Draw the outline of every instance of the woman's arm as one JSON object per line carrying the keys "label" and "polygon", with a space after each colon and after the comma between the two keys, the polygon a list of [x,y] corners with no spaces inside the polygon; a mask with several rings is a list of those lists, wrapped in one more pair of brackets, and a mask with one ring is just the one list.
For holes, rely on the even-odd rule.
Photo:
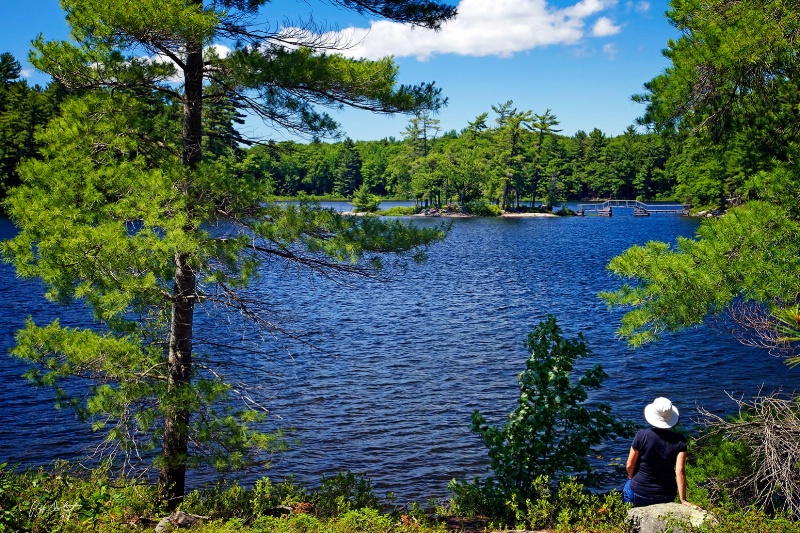
{"label": "woman's arm", "polygon": [[639,457],[639,451],[631,448],[629,454],[626,464],[626,469],[629,480],[634,476]]}
{"label": "woman's arm", "polygon": [[675,469],[677,486],[678,490],[678,495],[681,503],[687,505],[694,507],[696,507],[686,500],[686,485],[685,466],[686,452],[680,452],[677,456]]}

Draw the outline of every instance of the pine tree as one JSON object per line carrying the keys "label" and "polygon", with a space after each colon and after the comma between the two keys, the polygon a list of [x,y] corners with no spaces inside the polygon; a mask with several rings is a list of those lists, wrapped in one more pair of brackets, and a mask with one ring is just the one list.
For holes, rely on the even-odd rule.
{"label": "pine tree", "polygon": [[[214,303],[227,306],[266,331],[274,327],[258,306],[237,291],[257,276],[259,265],[270,259],[335,273],[373,275],[383,252],[415,252],[442,237],[441,231],[344,217],[310,204],[288,206],[270,203],[267,183],[251,173],[238,171],[229,158],[203,152],[203,140],[218,142],[216,120],[203,120],[209,91],[221,92],[233,122],[236,108],[293,133],[316,136],[336,133],[337,123],[317,106],[349,105],[377,112],[408,112],[442,105],[441,92],[430,83],[397,87],[393,60],[351,60],[330,51],[335,46],[308,27],[284,32],[261,23],[268,0],[141,0],[135,7],[123,0],[62,0],[73,42],[35,41],[34,64],[72,92],[62,114],[44,133],[43,161],[30,161],[21,168],[23,183],[9,198],[9,213],[21,231],[2,250],[21,275],[43,279],[54,301],[84,300],[103,329],[77,329],[30,323],[19,335],[15,354],[40,366],[30,375],[42,383],[58,385],[62,377],[78,375],[94,381],[86,402],[76,404],[127,451],[158,448],[159,494],[173,508],[184,494],[186,470],[204,458],[219,467],[240,467],[276,442],[252,428],[260,418],[253,408],[230,411],[232,388],[211,368],[196,365],[194,314],[197,307]],[[336,6],[433,29],[455,14],[454,9],[435,0],[336,0]],[[235,48],[223,57],[209,46],[224,40]]]}

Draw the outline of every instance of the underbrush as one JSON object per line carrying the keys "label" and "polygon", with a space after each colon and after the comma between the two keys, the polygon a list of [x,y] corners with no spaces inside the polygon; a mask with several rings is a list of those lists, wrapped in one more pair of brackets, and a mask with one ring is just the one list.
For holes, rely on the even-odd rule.
{"label": "underbrush", "polygon": [[[361,475],[346,472],[322,478],[318,489],[310,490],[290,480],[275,484],[267,477],[257,481],[252,488],[246,488],[235,482],[222,481],[188,493],[180,507],[182,511],[201,517],[202,523],[190,530],[200,533],[240,532],[245,533],[325,533],[388,532],[442,533],[444,528],[416,506],[409,510],[391,511],[380,510],[382,503],[375,495],[370,481]],[[107,468],[88,470],[59,461],[51,467],[19,471],[0,465],[0,532],[64,533],[93,532],[107,533],[152,531],[157,523],[170,513],[158,505],[155,487],[132,480],[111,478]]]}
{"label": "underbrush", "polygon": [[[520,527],[546,528],[563,533],[622,533],[627,531],[624,519],[627,509],[618,490],[602,494],[589,492],[575,480],[564,481],[555,490],[543,478],[537,481],[536,496],[526,502],[487,502],[482,500],[479,482],[452,485],[453,495],[449,506],[426,510],[415,504],[410,509],[390,510],[375,496],[368,479],[348,472],[322,479],[318,489],[310,490],[290,480],[278,483],[262,478],[250,489],[233,482],[222,482],[188,493],[180,509],[203,518],[203,523],[187,531],[206,533],[446,533],[446,517],[480,517],[469,529],[462,521],[448,530],[474,532],[504,530]],[[155,488],[135,481],[110,477],[107,469],[86,470],[60,461],[49,467],[19,472],[0,465],[0,532],[67,533],[89,532],[112,533],[152,531],[159,520],[169,513],[157,506]],[[715,525],[693,530],[699,533],[800,533],[800,524],[782,515],[772,515],[754,508],[742,508],[729,502],[719,507],[709,506],[718,521]],[[512,517],[504,521],[497,516]],[[493,509],[487,503],[500,506]]]}
{"label": "underbrush", "polygon": [[510,501],[504,502],[492,484],[476,480],[470,483],[451,481],[450,488],[454,495],[451,501],[452,511],[456,514],[468,516],[489,515],[492,529],[554,529],[558,531],[581,532],[621,532],[625,530],[624,525],[628,505],[623,503],[621,492],[614,491],[603,494],[589,492],[582,484],[573,479],[565,480],[554,489],[544,475],[535,480],[533,490],[527,492],[534,495],[520,502],[517,494],[512,494]]}

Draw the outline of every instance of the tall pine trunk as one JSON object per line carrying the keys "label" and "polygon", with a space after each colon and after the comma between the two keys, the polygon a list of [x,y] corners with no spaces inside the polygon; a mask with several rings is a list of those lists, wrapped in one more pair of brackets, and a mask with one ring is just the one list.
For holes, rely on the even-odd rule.
{"label": "tall pine trunk", "polygon": [[[164,433],[162,445],[162,463],[158,479],[160,495],[171,511],[179,505],[184,497],[189,439],[189,427],[191,412],[184,399],[190,392],[192,373],[193,315],[196,298],[196,275],[190,263],[191,257],[179,253],[176,257],[168,359],[168,401],[164,413]],[[184,78],[183,127],[182,131],[183,141],[182,163],[187,169],[186,193],[191,194],[191,172],[201,160],[203,67],[202,43],[190,40],[187,44],[187,52]],[[201,9],[203,0],[191,0]]]}
{"label": "tall pine trunk", "polygon": [[168,387],[169,391],[167,403],[164,407],[164,432],[162,446],[162,463],[159,474],[159,495],[171,511],[182,501],[185,490],[186,464],[188,456],[189,426],[191,412],[186,406],[182,393],[190,388],[192,375],[192,362],[193,318],[196,284],[194,272],[187,263],[187,256],[179,255],[176,259],[176,272],[173,293],[173,301],[168,360]]}

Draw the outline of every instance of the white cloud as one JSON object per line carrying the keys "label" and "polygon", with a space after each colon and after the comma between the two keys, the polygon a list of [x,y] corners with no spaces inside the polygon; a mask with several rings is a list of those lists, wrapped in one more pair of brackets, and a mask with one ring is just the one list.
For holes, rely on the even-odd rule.
{"label": "white cloud", "polygon": [[20,72],[20,77],[25,78],[29,78],[31,77],[33,73],[32,70],[28,69],[21,69]]}
{"label": "white cloud", "polygon": [[220,44],[213,44],[206,48],[211,49],[215,51],[217,55],[221,58],[225,58],[230,54],[232,50],[228,47],[224,45]]}
{"label": "white cloud", "polygon": [[[546,0],[459,0],[457,17],[446,24],[437,32],[386,21],[373,21],[368,28],[349,27],[339,32],[328,33],[324,37],[331,42],[347,42],[352,45],[342,53],[349,56],[376,59],[388,56],[403,57],[414,57],[425,60],[436,54],[453,54],[467,56],[492,56],[507,57],[520,52],[551,45],[574,45],[586,37],[586,27],[590,19],[616,5],[617,0],[583,0],[564,8],[552,8]],[[593,24],[592,36],[613,35],[621,30],[608,17],[602,17]],[[287,27],[286,32],[297,31]]]}
{"label": "white cloud", "polygon": [[618,53],[617,45],[610,43],[608,43],[603,45],[603,54],[610,59],[615,59]]}
{"label": "white cloud", "polygon": [[614,24],[612,20],[606,17],[602,17],[597,20],[593,26],[592,31],[592,36],[602,37],[609,36],[617,34],[621,31],[621,27]]}
{"label": "white cloud", "polygon": [[650,11],[651,7],[651,3],[646,0],[641,0],[637,2],[631,1],[626,2],[626,9],[629,11],[634,11],[640,13],[645,13]]}

